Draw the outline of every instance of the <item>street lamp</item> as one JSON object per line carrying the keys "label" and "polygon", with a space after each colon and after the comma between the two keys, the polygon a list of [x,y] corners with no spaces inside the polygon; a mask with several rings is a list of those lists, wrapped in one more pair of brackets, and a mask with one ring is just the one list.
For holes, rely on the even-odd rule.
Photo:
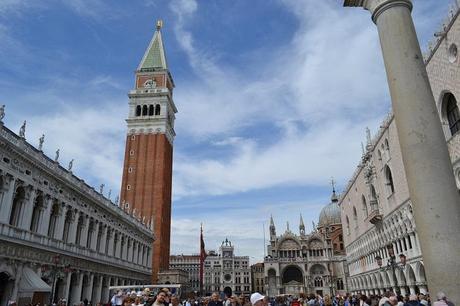
{"label": "street lamp", "polygon": [[392,275],[393,283],[395,284],[396,288],[397,294],[400,294],[400,291],[396,276],[396,269],[403,270],[406,264],[406,256],[402,253],[399,255],[401,263],[399,265],[396,261],[396,258],[392,244],[388,244],[386,247],[389,257],[386,267],[383,267],[383,261],[382,257],[378,256],[375,257],[377,264],[382,271],[392,270]]}
{"label": "street lamp", "polygon": [[52,264],[50,268],[50,270],[48,265],[44,265],[40,268],[44,274],[48,274],[48,275],[52,280],[51,290],[50,297],[50,303],[48,304],[52,305],[55,299],[56,289],[57,280],[62,277],[64,277],[66,272],[72,271],[72,270],[69,265],[65,265],[67,266],[63,267],[63,271],[61,271],[59,266],[61,262],[61,258],[60,255],[55,255],[52,259]]}

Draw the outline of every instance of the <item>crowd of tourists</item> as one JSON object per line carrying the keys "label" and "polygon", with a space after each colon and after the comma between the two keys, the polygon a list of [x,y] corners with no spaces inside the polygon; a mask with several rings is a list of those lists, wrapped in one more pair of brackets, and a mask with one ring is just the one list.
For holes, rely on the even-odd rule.
{"label": "crowd of tourists", "polygon": [[[119,290],[111,297],[110,302],[105,304],[99,303],[95,303],[85,300],[70,306],[455,306],[443,292],[439,292],[434,300],[429,294],[416,294],[401,296],[389,291],[382,295],[376,295],[366,296],[361,294],[355,295],[338,295],[334,296],[313,294],[308,295],[302,294],[297,296],[291,295],[281,295],[270,298],[256,292],[249,296],[243,295],[230,295],[222,297],[217,293],[204,297],[197,297],[191,294],[187,299],[182,299],[178,296],[172,293],[166,288],[162,289],[157,292],[153,292],[148,287],[141,291],[125,291]],[[52,306],[68,306],[67,300],[61,300]],[[9,301],[8,306],[19,306],[13,301]],[[42,306],[40,305],[34,305],[30,304],[30,306]]]}
{"label": "crowd of tourists", "polygon": [[299,296],[287,295],[283,295],[271,298],[262,295],[256,292],[249,296],[243,295],[230,295],[222,297],[217,293],[213,293],[211,296],[203,297],[196,297],[192,295],[183,300],[173,294],[167,289],[162,289],[156,294],[146,289],[142,292],[119,292],[112,297],[110,306],[455,306],[446,296],[443,292],[439,292],[434,300],[427,294],[415,294],[404,296],[397,295],[389,291],[382,295],[376,295],[366,296],[361,294],[355,295],[343,295],[332,296],[326,295],[322,296],[315,294],[308,295],[300,294]]}

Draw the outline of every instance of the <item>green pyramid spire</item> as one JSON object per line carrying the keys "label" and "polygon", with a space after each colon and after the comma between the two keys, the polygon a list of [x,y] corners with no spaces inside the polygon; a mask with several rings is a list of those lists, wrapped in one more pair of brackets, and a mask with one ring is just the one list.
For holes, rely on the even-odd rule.
{"label": "green pyramid spire", "polygon": [[163,23],[160,19],[157,23],[156,30],[150,43],[148,47],[138,68],[139,71],[157,69],[168,69],[165,54],[162,38],[161,31],[160,32]]}

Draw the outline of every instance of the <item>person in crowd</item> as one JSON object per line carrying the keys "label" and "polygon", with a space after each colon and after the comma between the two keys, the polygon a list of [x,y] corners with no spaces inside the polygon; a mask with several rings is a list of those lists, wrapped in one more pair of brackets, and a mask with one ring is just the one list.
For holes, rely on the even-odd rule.
{"label": "person in crowd", "polygon": [[114,306],[121,306],[123,303],[123,298],[122,291],[120,290],[115,294],[114,295],[111,300],[111,305]]}
{"label": "person in crowd", "polygon": [[[318,300],[316,298],[314,294],[311,294],[307,303],[307,306],[319,306]],[[347,305],[345,306],[349,306],[351,305]]]}
{"label": "person in crowd", "polygon": [[130,306],[132,305],[134,300],[130,297],[132,296],[126,296],[123,300],[122,305],[125,306]]}
{"label": "person in crowd", "polygon": [[219,296],[217,292],[213,292],[211,296],[211,300],[209,301],[208,306],[223,306],[223,303],[220,299],[219,301]]}
{"label": "person in crowd", "polygon": [[152,304],[155,306],[164,306],[165,304],[165,299],[167,294],[162,290],[160,290],[157,295],[156,298],[155,302]]}
{"label": "person in crowd", "polygon": [[389,302],[391,306],[397,306],[398,302],[398,299],[396,295],[391,295],[389,298]]}
{"label": "person in crowd", "polygon": [[267,306],[267,302],[265,298],[266,297],[262,295],[258,292],[256,292],[251,295],[250,299],[252,306]]}
{"label": "person in crowd", "polygon": [[454,304],[450,301],[447,298],[445,293],[443,292],[438,292],[437,297],[437,301],[433,303],[433,306],[454,306]]}
{"label": "person in crowd", "polygon": [[363,294],[364,295],[361,295],[359,296],[360,302],[359,302],[361,306],[369,306],[371,305],[367,303],[368,298],[367,296]]}
{"label": "person in crowd", "polygon": [[173,295],[170,300],[171,300],[170,305],[171,306],[182,306],[182,304],[181,304],[178,296],[174,295]]}
{"label": "person in crowd", "polygon": [[409,300],[403,305],[406,306],[421,306],[420,301],[419,303],[417,295],[413,294],[409,296]]}
{"label": "person in crowd", "polygon": [[427,297],[426,295],[421,293],[420,295],[419,293],[419,300],[421,305],[424,306],[429,306],[428,299],[427,301]]}
{"label": "person in crowd", "polygon": [[323,299],[324,306],[333,306],[333,301],[329,295],[327,294],[326,294]]}

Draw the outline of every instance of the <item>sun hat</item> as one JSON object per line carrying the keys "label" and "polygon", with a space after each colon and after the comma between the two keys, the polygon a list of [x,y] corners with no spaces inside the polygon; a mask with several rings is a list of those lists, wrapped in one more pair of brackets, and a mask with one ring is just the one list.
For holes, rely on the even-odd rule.
{"label": "sun hat", "polygon": [[255,292],[257,293],[253,293],[250,298],[251,304],[254,305],[259,301],[264,299],[266,297],[260,294],[261,293]]}

